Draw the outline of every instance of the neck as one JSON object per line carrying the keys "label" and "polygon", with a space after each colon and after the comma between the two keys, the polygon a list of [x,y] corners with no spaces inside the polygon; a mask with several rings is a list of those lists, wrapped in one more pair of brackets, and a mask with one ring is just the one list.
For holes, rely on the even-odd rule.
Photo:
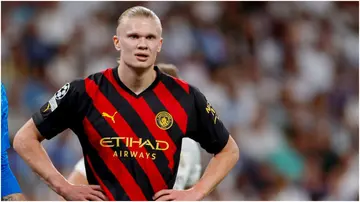
{"label": "neck", "polygon": [[132,91],[136,94],[139,94],[149,87],[154,81],[156,77],[156,73],[154,70],[154,65],[148,68],[143,68],[139,70],[139,69],[132,67],[130,67],[122,62],[121,61],[118,67],[118,74],[121,81]]}

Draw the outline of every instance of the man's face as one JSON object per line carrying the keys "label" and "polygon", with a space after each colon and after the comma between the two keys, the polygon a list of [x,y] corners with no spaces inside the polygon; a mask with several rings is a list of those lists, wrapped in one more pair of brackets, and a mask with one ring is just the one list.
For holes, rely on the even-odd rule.
{"label": "man's face", "polygon": [[131,67],[140,68],[148,68],[152,66],[155,62],[158,52],[160,52],[162,43],[161,32],[161,27],[159,23],[155,20],[151,18],[139,17],[133,17],[129,18],[125,18],[119,26],[117,30],[117,36],[113,38],[115,47],[122,52],[121,53],[120,59],[126,64]]}

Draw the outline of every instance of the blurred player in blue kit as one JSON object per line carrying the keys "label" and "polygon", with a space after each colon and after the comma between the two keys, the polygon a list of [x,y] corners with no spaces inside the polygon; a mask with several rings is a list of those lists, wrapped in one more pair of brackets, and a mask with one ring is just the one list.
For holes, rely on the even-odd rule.
{"label": "blurred player in blue kit", "polygon": [[10,168],[8,160],[7,150],[10,146],[8,127],[8,102],[5,89],[2,83],[1,86],[1,201],[16,201],[25,200],[25,199],[22,193],[19,185],[13,173]]}

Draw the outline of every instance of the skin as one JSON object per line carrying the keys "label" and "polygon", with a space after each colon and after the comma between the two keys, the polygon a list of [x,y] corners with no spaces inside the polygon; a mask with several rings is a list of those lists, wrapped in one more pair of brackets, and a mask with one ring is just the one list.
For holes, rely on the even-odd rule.
{"label": "skin", "polygon": [[210,161],[203,175],[199,181],[192,188],[185,190],[177,190],[165,189],[158,192],[154,195],[153,199],[157,201],[167,201],[171,200],[182,201],[187,201],[194,200],[192,201],[202,200],[206,196],[219,184],[235,165],[239,158],[239,150],[233,138],[230,136],[228,141],[226,145],[221,152],[215,155]]}
{"label": "skin", "polygon": [[73,184],[83,185],[87,185],[89,184],[85,176],[79,172],[74,170],[69,176],[68,181]]}
{"label": "skin", "polygon": [[19,193],[15,193],[17,194],[12,194],[5,196],[1,198],[1,201],[24,201],[26,200],[23,194]]}
{"label": "skin", "polygon": [[[161,31],[161,26],[157,20],[151,18],[137,17],[127,18],[125,17],[117,30],[117,35],[113,37],[115,48],[121,52],[118,73],[120,78],[125,85],[136,94],[138,94],[145,90],[155,79],[156,73],[153,69],[157,54],[160,52],[162,44]],[[44,139],[37,129],[31,118],[17,133],[14,139],[14,149],[23,159],[48,185],[52,189],[66,200],[96,200],[98,201],[107,199],[99,185],[76,185],[72,184],[65,179],[54,166],[41,143]],[[239,157],[239,150],[233,138],[230,137],[224,149],[212,158],[203,176],[194,187],[186,190],[161,190],[154,195],[154,200],[201,200],[215,188],[216,186],[229,172],[233,168]],[[146,54],[147,58],[139,58],[135,55],[139,53]]]}
{"label": "skin", "polygon": [[[151,18],[139,17],[133,17],[131,18],[124,18],[122,22],[117,29],[117,34],[113,38],[114,45],[117,50],[121,51],[118,71],[121,81],[131,90],[136,94],[140,93],[148,87],[155,80],[156,74],[153,68],[157,55],[161,50],[162,43],[163,39],[161,37],[161,26],[157,20]],[[139,60],[136,56],[136,54],[146,54],[148,57],[144,60]]]}
{"label": "skin", "polygon": [[49,187],[61,196],[66,200],[74,200],[78,201],[89,200],[95,200],[99,201],[107,199],[99,185],[74,185],[68,182],[59,172],[54,166],[49,157],[47,153],[41,143],[44,139],[37,129],[32,119],[31,119],[25,123],[25,124],[17,133],[14,139],[13,146],[15,150],[22,158],[45,182]]}

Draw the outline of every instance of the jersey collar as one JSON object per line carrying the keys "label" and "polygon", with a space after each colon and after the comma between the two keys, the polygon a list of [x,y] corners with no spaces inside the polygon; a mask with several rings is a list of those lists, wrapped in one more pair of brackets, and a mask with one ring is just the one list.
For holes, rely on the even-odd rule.
{"label": "jersey collar", "polygon": [[142,97],[145,93],[154,89],[159,82],[162,75],[162,73],[157,66],[154,66],[154,70],[156,71],[156,77],[152,84],[146,89],[139,94],[138,95],[136,94],[131,90],[121,81],[119,76],[118,73],[118,66],[114,68],[113,67],[112,72],[114,77],[117,82],[121,88],[122,88],[132,96],[137,98]]}

